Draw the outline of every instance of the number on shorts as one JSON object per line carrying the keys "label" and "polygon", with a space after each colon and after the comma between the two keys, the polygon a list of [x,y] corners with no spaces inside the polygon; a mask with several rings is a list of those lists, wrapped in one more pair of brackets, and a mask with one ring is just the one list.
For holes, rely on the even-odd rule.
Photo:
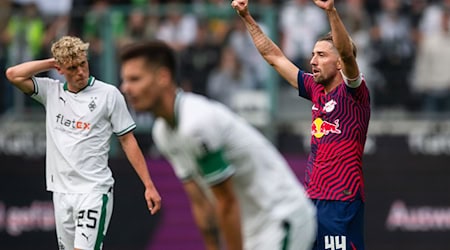
{"label": "number on shorts", "polygon": [[[77,227],[81,227],[85,226],[89,228],[96,228],[97,221],[96,214],[98,214],[99,213],[95,210],[82,210],[78,212],[77,223]],[[84,224],[81,222],[84,220],[85,216],[86,214],[86,221],[88,221]]]}
{"label": "number on shorts", "polygon": [[346,237],[344,236],[325,236],[324,241],[325,239],[325,249],[334,250],[346,250]]}

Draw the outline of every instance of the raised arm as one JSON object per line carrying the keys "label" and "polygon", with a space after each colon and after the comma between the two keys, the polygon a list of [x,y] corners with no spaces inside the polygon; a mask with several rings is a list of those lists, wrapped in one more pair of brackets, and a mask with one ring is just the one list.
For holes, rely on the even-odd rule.
{"label": "raised arm", "polygon": [[147,204],[148,208],[153,216],[161,207],[161,198],[152,181],[150,177],[145,159],[132,132],[128,133],[118,138],[125,153],[129,161],[143,183],[145,188],[145,197]]}
{"label": "raised arm", "polygon": [[358,78],[359,74],[359,69],[356,60],[356,55],[354,45],[334,5],[334,0],[313,0],[316,5],[326,11],[330,25],[334,45],[338,51],[343,64],[342,69],[345,76],[350,79],[354,79]]}
{"label": "raised arm", "polygon": [[245,24],[248,31],[249,32],[256,47],[262,56],[284,79],[290,83],[293,87],[298,88],[297,80],[297,76],[299,69],[286,57],[278,46],[265,34],[263,32],[260,27],[253,18],[250,13],[248,9],[248,0],[233,0],[231,5],[236,11],[239,15]]}
{"label": "raised arm", "polygon": [[32,94],[34,91],[34,86],[31,77],[41,72],[47,71],[56,68],[56,62],[54,58],[50,58],[48,59],[31,61],[16,65],[11,67],[7,69],[6,74],[8,80],[23,92],[27,94]]}

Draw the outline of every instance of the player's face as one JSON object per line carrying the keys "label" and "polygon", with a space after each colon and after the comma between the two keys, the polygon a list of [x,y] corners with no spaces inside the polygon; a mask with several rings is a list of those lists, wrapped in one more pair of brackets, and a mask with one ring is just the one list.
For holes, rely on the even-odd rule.
{"label": "player's face", "polygon": [[318,41],[315,45],[314,49],[312,53],[312,57],[310,62],[314,79],[317,83],[325,85],[331,82],[339,72],[340,68],[339,59],[339,55],[336,49],[331,42],[327,41]]}
{"label": "player's face", "polygon": [[70,91],[77,92],[82,89],[88,84],[89,74],[89,65],[87,60],[87,56],[83,55],[69,63],[58,65],[58,69],[60,74],[64,75],[68,84]]}
{"label": "player's face", "polygon": [[121,74],[122,80],[121,89],[127,99],[128,103],[137,111],[154,111],[160,91],[158,82],[155,73],[156,71],[149,68],[145,62],[144,58],[134,58],[136,59],[131,59],[123,63],[121,69]]}

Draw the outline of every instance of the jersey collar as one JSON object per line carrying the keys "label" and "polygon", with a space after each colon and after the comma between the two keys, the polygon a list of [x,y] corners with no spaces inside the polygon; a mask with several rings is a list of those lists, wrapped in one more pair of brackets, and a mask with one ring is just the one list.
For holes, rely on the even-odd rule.
{"label": "jersey collar", "polygon": [[174,104],[174,117],[175,127],[177,127],[179,122],[179,109],[181,98],[183,94],[183,90],[181,89],[177,89]]}
{"label": "jersey collar", "polygon": [[[95,77],[91,76],[90,76],[88,80],[88,84],[77,92],[80,92],[89,86],[93,86],[95,81]],[[64,91],[69,91],[68,89],[68,85],[67,81],[65,82],[63,87]]]}

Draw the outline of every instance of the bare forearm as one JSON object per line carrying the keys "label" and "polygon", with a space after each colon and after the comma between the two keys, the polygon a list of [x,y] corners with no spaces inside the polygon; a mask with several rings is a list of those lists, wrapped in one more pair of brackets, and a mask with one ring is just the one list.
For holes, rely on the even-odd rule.
{"label": "bare forearm", "polygon": [[201,210],[197,209],[197,211],[194,211],[194,216],[197,224],[204,240],[205,244],[207,250],[220,250],[220,233],[214,211],[214,209],[209,209]]}
{"label": "bare forearm", "polygon": [[334,44],[340,54],[341,58],[346,59],[344,58],[353,57],[353,46],[349,35],[344,25],[337,12],[336,7],[326,11],[329,21],[331,28],[332,35]]}
{"label": "bare forearm", "polygon": [[145,159],[134,137],[135,136],[128,136],[128,138],[122,140],[122,147],[130,163],[146,188],[152,188],[153,184],[150,177]]}
{"label": "bare forearm", "polygon": [[201,233],[207,250],[217,250],[221,249],[220,244],[220,232],[216,216],[215,209],[215,204],[205,192],[196,180],[193,179],[188,181],[183,182],[183,186],[189,199],[191,203],[191,207],[193,216],[196,224]]}
{"label": "bare forearm", "polygon": [[21,82],[32,77],[33,76],[41,72],[47,71],[51,69],[55,68],[55,61],[53,58],[49,58],[51,59],[38,60],[27,62],[8,68],[6,74],[9,80],[14,83]]}
{"label": "bare forearm", "polygon": [[243,241],[242,237],[241,228],[240,213],[238,203],[234,202],[235,203],[224,205],[226,206],[221,208],[219,205],[218,212],[218,216],[219,220],[222,230],[227,249],[239,250],[243,249]]}
{"label": "bare forearm", "polygon": [[145,159],[132,132],[129,133],[120,137],[119,137],[122,147],[128,159],[141,180],[145,187],[145,194],[144,194],[147,204],[149,211],[150,209],[151,214],[155,214],[160,209],[161,205],[161,198],[150,176]]}
{"label": "bare forearm", "polygon": [[278,56],[282,56],[282,52],[278,46],[262,31],[260,27],[250,14],[245,16],[241,16],[245,24],[248,31],[251,36],[255,46],[263,57],[269,64],[274,65],[270,57]]}

